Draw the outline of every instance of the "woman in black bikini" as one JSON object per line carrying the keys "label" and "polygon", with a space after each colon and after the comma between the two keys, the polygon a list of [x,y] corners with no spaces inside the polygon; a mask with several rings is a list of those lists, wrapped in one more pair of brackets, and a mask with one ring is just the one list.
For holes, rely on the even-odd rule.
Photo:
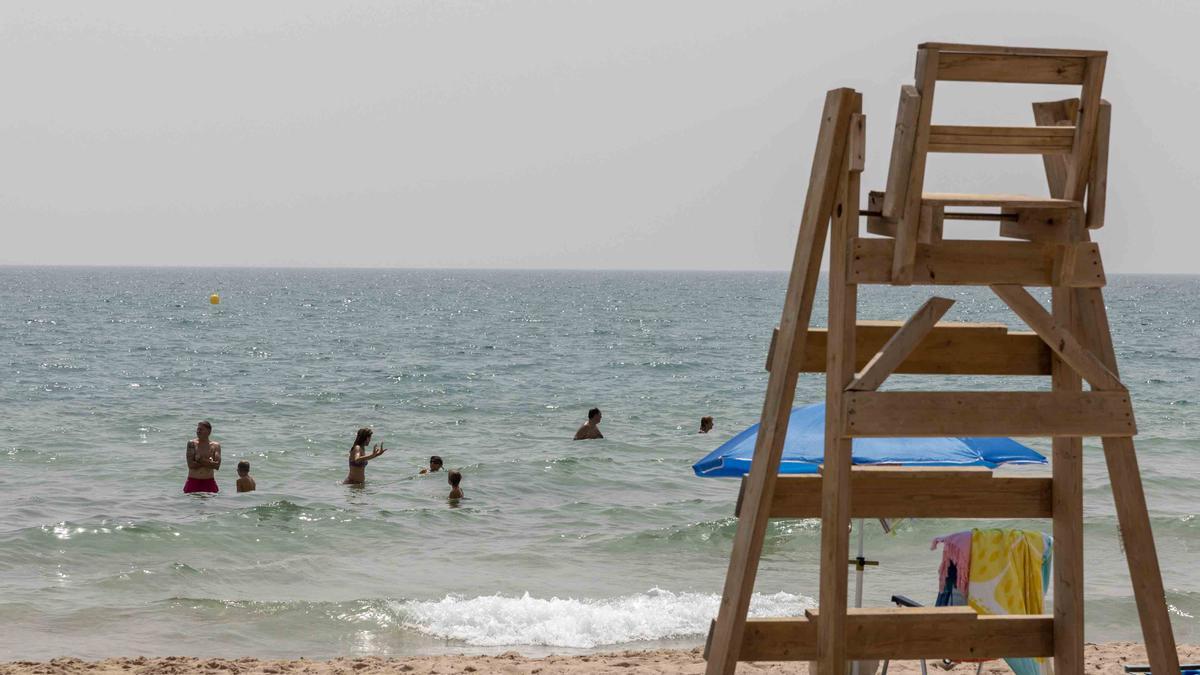
{"label": "woman in black bikini", "polygon": [[365,480],[365,469],[369,461],[385,453],[387,449],[378,444],[374,447],[374,451],[368,454],[366,449],[369,445],[373,431],[369,428],[360,428],[357,433],[355,441],[349,453],[349,468],[348,475],[342,484],[363,484]]}

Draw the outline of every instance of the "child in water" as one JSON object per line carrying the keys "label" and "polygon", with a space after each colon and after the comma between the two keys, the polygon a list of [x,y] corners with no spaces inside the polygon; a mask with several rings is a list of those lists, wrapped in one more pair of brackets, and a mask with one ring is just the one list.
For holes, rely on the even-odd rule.
{"label": "child in water", "polygon": [[443,470],[443,461],[441,457],[436,455],[432,455],[429,460],[429,466],[420,470],[419,474],[425,474],[437,472]]}
{"label": "child in water", "polygon": [[237,468],[238,478],[236,482],[237,493],[246,492],[257,490],[255,480],[249,475],[250,467],[250,462],[243,460],[238,463]]}
{"label": "child in water", "polygon": [[459,471],[453,470],[448,473],[448,482],[451,487],[451,490],[448,498],[452,500],[463,498],[464,494],[460,486],[462,475]]}

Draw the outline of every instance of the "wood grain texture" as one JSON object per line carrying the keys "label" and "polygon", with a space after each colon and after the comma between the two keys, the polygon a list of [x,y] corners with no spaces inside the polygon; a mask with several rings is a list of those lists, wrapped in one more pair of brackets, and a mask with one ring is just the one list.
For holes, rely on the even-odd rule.
{"label": "wood grain texture", "polygon": [[843,427],[843,409],[841,402],[845,387],[854,376],[857,287],[848,280],[848,260],[850,256],[850,241],[858,235],[859,217],[860,173],[854,170],[848,151],[833,213],[830,236],[828,335],[826,366],[826,426],[824,456],[825,479],[821,495],[821,540],[818,600],[827,617],[817,626],[820,649],[817,672],[821,675],[843,675],[846,665],[845,611],[847,606],[848,575],[845,561],[849,554],[849,485],[851,465],[851,440],[836,432]]}
{"label": "wood grain texture", "polygon": [[847,390],[860,391],[872,391],[877,389],[932,331],[935,325],[954,303],[951,299],[934,296],[927,301],[895,332],[878,352],[868,362],[860,374],[847,386]]}
{"label": "wood grain texture", "polygon": [[[1052,351],[1034,332],[1011,332],[1002,324],[979,324],[939,323],[934,326],[930,333],[893,372],[900,374],[1008,375],[1050,375]],[[897,321],[859,321],[856,331],[856,371],[862,370],[874,354],[878,352],[902,324]],[[827,343],[827,331],[823,328],[811,328],[807,334],[807,344],[795,347],[804,354],[799,356],[801,372],[825,372],[824,355]],[[771,341],[778,339],[776,330]]]}
{"label": "wood grain texture", "polygon": [[941,51],[937,78],[942,81],[960,81],[1076,85],[1084,83],[1086,59],[1075,56],[990,53],[961,53]]}
{"label": "wood grain texture", "polygon": [[893,284],[904,285],[911,283],[919,230],[919,224],[933,104],[937,78],[939,52],[934,49],[920,49],[917,56],[916,87],[920,97],[916,128],[904,204],[899,213],[890,279]]}
{"label": "wood grain texture", "polygon": [[768,521],[768,513],[797,382],[798,366],[793,344],[804,344],[840,171],[844,164],[851,115],[861,111],[861,96],[852,89],[842,88],[827,93],[818,135],[790,278],[766,392],[748,491],[743,506],[745,517],[739,519],[717,619],[711,636],[710,655],[706,668],[708,675],[735,673],[748,609]]}
{"label": "wood grain texture", "polygon": [[1023,436],[1035,437],[1076,436],[1131,436],[1137,432],[1129,395],[1124,392],[903,392],[848,392],[845,397],[846,423],[845,433],[855,437]]}
{"label": "wood grain texture", "polygon": [[902,214],[906,199],[917,125],[922,97],[914,85],[904,85],[901,89],[886,186],[881,209],[883,218],[894,223]]}
{"label": "wood grain texture", "polygon": [[[1022,287],[1017,285],[992,285],[992,290],[1024,321],[1038,334],[1057,355],[1092,385],[1094,389],[1108,391],[1125,391],[1126,389],[1117,376],[1107,369],[1093,353],[1079,343],[1069,325],[1061,324],[1034,298]],[[1074,249],[1067,245],[1062,248]]]}
{"label": "wood grain texture", "polygon": [[[1053,655],[1053,618],[1049,615],[985,616],[966,617],[956,608],[906,608],[907,611],[884,614],[850,613],[846,619],[848,640],[846,657],[850,659],[893,659],[944,658],[956,660]],[[755,619],[748,621],[742,651],[748,661],[807,661],[818,657],[816,633],[824,618],[819,613],[815,619]]]}
{"label": "wood grain texture", "polygon": [[[938,245],[917,244],[911,283],[919,284],[965,285],[1017,284],[1025,286],[1052,286],[1055,282],[1055,266],[1058,250],[1054,244],[1009,241],[944,240]],[[851,272],[853,280],[860,284],[893,284],[890,265],[897,240],[860,238],[854,244]],[[1097,244],[1086,242],[1078,245],[1074,268],[1067,282],[1070,287],[1101,287],[1107,283]]]}
{"label": "wood grain texture", "polygon": [[1036,154],[1066,154],[1071,152],[1075,131],[1074,127],[1001,127],[933,125],[930,132],[929,151],[949,153]]}
{"label": "wood grain texture", "polygon": [[[873,467],[855,466],[851,474],[850,511],[852,518],[958,518],[981,519],[1049,518],[1054,514],[1052,478],[1029,476],[993,476],[990,471],[975,472],[966,468],[941,471],[924,471],[922,467],[902,467],[902,471],[888,472],[878,471]],[[823,475],[780,475],[770,509],[771,519],[820,517],[820,497]]]}

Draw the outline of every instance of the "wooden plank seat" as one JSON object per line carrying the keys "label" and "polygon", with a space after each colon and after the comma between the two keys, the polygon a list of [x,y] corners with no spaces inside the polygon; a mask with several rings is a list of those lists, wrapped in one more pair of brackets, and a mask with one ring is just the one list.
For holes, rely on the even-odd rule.
{"label": "wooden plank seat", "polygon": [[981,194],[959,193],[924,192],[920,200],[923,205],[939,207],[986,207],[1006,209],[1078,209],[1082,207],[1082,203],[1078,201],[1046,197],[1006,194]]}

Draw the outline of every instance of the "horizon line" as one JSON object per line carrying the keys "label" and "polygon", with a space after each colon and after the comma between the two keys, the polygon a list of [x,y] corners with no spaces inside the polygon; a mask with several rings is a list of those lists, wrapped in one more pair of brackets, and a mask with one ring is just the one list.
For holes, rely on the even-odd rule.
{"label": "horizon line", "polygon": [[[137,265],[115,264],[62,264],[8,263],[0,262],[0,269],[122,269],[145,270],[283,270],[326,271],[401,271],[484,272],[584,272],[729,273],[762,273],[767,274],[790,273],[791,269],[707,268],[652,268],[616,267],[576,268],[554,267],[397,267],[380,265],[376,266],[264,265],[257,266],[243,265]],[[1130,275],[1153,276],[1200,276],[1198,272],[1130,272],[1105,272],[1112,276]],[[826,275],[829,269],[823,266],[819,272]]]}

